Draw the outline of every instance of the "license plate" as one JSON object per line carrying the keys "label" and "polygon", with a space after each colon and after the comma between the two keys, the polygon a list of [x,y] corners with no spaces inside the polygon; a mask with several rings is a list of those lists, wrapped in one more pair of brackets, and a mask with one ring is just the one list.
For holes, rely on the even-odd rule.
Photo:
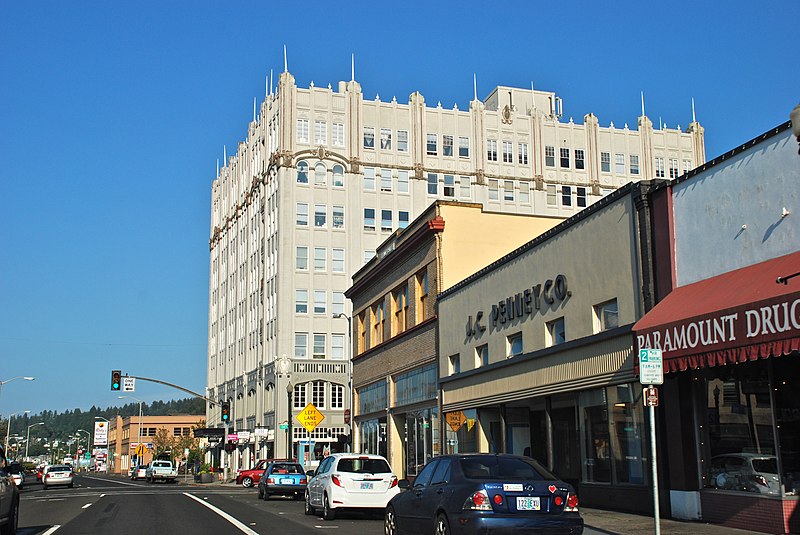
{"label": "license plate", "polygon": [[528,511],[536,511],[540,510],[540,497],[517,497],[517,510]]}
{"label": "license plate", "polygon": [[363,490],[372,490],[373,488],[373,483],[371,482],[361,482],[360,485],[360,489]]}
{"label": "license plate", "polygon": [[286,479],[281,479],[280,482],[282,484],[294,484],[295,482],[293,479],[289,478],[284,478]]}

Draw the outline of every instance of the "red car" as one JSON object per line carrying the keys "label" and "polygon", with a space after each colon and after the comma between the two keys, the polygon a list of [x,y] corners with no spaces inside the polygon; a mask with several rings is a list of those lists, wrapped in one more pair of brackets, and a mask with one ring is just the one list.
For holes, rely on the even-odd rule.
{"label": "red car", "polygon": [[281,461],[296,462],[296,459],[263,459],[258,461],[254,468],[246,469],[237,469],[236,483],[241,485],[246,488],[250,488],[259,483],[262,474],[269,464],[274,461]]}

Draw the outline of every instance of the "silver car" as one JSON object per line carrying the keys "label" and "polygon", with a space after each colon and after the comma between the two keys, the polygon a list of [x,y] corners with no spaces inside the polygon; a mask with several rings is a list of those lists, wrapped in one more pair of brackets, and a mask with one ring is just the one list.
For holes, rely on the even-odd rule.
{"label": "silver car", "polygon": [[728,490],[737,490],[775,496],[780,494],[780,480],[777,465],[777,459],[774,455],[750,453],[731,453],[712,457],[710,464],[710,478],[713,487]]}
{"label": "silver car", "polygon": [[53,486],[67,486],[71,489],[74,485],[73,479],[74,475],[72,468],[68,465],[54,465],[48,467],[43,475],[42,483],[45,490]]}

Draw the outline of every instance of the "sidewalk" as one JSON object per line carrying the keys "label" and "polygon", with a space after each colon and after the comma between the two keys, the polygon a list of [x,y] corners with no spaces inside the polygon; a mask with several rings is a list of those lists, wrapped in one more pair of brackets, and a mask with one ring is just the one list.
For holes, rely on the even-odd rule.
{"label": "sidewalk", "polygon": [[[585,523],[585,527],[606,535],[649,535],[655,532],[654,520],[652,517],[581,507],[580,511]],[[662,519],[660,525],[660,532],[665,535],[741,535],[759,533],[755,532],[730,528],[715,524],[710,524],[698,521],[681,521]]]}

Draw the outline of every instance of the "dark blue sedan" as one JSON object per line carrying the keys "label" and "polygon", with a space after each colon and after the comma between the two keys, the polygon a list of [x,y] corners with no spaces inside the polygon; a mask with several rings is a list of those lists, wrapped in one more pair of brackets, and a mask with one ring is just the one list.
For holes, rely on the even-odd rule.
{"label": "dark blue sedan", "polygon": [[433,458],[419,473],[411,486],[407,480],[400,480],[399,485],[404,491],[392,498],[385,510],[385,535],[415,534],[424,535],[470,534],[489,533],[500,535],[549,534],[580,535],[583,531],[583,520],[578,511],[578,499],[573,487],[559,479],[531,458],[504,454],[461,454]]}

